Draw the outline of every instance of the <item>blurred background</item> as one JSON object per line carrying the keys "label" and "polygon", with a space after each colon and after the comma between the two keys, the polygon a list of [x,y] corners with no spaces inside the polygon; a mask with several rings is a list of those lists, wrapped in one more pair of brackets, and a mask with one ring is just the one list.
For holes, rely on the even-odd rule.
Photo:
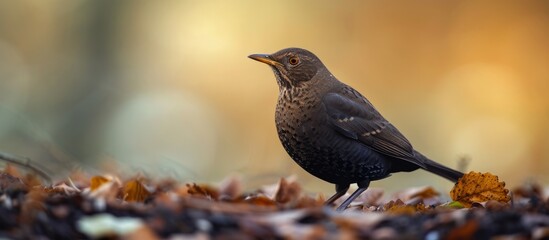
{"label": "blurred background", "polygon": [[[335,76],[359,90],[424,154],[448,166],[457,167],[460,158],[470,158],[467,170],[496,173],[512,187],[531,180],[549,184],[549,1],[350,1],[343,4],[331,1],[141,1],[78,0],[24,1],[0,1],[0,151],[28,157],[60,179],[76,169],[100,173],[110,169],[130,176],[140,172],[153,177],[172,177],[187,181],[216,182],[232,174],[241,174],[248,189],[275,182],[281,177],[296,174],[307,191],[332,193],[333,186],[308,175],[291,160],[280,145],[274,126],[274,112],[278,91],[274,76],[267,66],[246,58],[251,53],[271,53],[287,47],[301,47],[311,50],[319,56]],[[421,171],[402,173],[372,185],[391,190],[427,185],[449,190],[451,184],[443,179]]]}

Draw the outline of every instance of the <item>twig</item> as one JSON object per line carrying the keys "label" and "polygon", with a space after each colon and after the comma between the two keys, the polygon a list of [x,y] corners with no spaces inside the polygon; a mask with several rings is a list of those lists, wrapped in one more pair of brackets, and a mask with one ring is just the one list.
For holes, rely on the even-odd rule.
{"label": "twig", "polygon": [[51,184],[52,182],[51,178],[47,173],[31,164],[31,160],[30,158],[22,157],[22,158],[11,155],[6,153],[0,152],[0,159],[8,162],[28,169],[40,176],[40,177],[48,182],[48,184]]}

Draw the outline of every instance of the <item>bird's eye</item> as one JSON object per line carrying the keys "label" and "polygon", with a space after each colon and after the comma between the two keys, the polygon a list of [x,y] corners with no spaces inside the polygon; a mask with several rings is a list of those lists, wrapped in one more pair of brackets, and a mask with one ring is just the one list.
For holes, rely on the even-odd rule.
{"label": "bird's eye", "polygon": [[289,57],[289,62],[290,64],[295,66],[296,65],[299,63],[299,58],[297,57],[291,57],[290,59]]}

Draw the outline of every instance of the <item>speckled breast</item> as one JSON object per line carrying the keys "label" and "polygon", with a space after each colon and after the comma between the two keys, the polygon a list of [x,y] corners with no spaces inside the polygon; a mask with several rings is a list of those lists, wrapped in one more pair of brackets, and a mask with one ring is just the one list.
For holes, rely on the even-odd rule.
{"label": "speckled breast", "polygon": [[383,178],[388,176],[387,170],[389,162],[385,161],[378,153],[374,152],[364,145],[350,142],[354,140],[345,137],[337,132],[329,125],[326,114],[322,112],[322,106],[302,104],[303,102],[278,101],[275,119],[279,138],[283,146],[293,160],[305,170],[311,174],[323,180],[328,182],[341,184],[346,183],[354,183],[367,178],[373,180]]}

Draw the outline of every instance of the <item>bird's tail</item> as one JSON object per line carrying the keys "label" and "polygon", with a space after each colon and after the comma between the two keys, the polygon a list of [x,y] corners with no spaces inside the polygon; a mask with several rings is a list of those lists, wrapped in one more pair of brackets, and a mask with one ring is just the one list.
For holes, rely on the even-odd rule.
{"label": "bird's tail", "polygon": [[457,182],[459,178],[460,178],[465,174],[461,172],[447,167],[434,161],[429,159],[423,155],[419,154],[424,159],[422,159],[425,166],[425,170],[438,175],[447,179],[453,182]]}

